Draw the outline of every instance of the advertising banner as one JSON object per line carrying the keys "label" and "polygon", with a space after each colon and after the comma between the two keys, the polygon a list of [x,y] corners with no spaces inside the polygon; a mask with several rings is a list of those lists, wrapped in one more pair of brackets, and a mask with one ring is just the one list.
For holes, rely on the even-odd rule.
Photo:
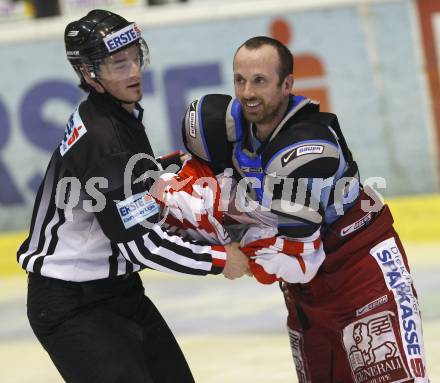
{"label": "advertising banner", "polygon": [[[435,150],[431,112],[423,69],[423,58],[419,44],[419,26],[412,2],[403,0],[285,12],[281,7],[277,12],[186,22],[175,22],[152,26],[139,20],[151,52],[151,66],[144,75],[144,122],[156,155],[161,155],[181,146],[180,129],[183,112],[192,100],[206,93],[233,93],[232,74],[232,61],[235,50],[248,38],[258,35],[274,36],[289,46],[295,57],[295,77],[294,92],[320,100],[323,110],[337,113],[344,134],[360,167],[362,180],[375,181],[374,187],[385,196],[436,191]],[[65,58],[62,30],[58,35],[33,41],[4,42],[0,44],[2,67],[0,74],[0,230],[24,229],[28,224],[34,197],[51,153],[60,144],[66,122],[77,104],[86,96],[77,86],[77,77]],[[371,177],[383,177],[381,182]],[[16,28],[10,33],[21,33]]]}

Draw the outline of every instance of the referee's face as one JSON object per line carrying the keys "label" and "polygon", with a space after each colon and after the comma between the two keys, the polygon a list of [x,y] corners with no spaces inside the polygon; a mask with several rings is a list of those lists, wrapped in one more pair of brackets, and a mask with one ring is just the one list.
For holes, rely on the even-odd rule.
{"label": "referee's face", "polygon": [[100,66],[99,77],[101,83],[109,93],[118,99],[132,103],[138,102],[142,97],[142,77],[141,54],[139,45],[136,44],[128,48],[118,52],[106,58]]}

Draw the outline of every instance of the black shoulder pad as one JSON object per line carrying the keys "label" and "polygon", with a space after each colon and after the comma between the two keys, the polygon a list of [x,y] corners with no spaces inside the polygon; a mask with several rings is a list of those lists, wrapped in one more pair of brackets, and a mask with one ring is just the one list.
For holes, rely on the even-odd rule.
{"label": "black shoulder pad", "polygon": [[208,162],[216,173],[222,172],[226,168],[231,166],[232,144],[228,141],[226,127],[226,114],[231,98],[229,95],[215,94],[208,94],[191,103],[186,112],[182,124],[182,130],[183,142],[187,150],[192,154],[202,160]]}
{"label": "black shoulder pad", "polygon": [[[336,172],[339,165],[339,149],[338,142],[334,134],[328,129],[328,125],[319,121],[307,119],[287,126],[269,142],[264,150],[262,160],[262,165],[266,174],[273,173],[280,177],[309,178],[326,178],[332,176]],[[289,124],[288,120],[285,124]]]}
{"label": "black shoulder pad", "polygon": [[353,158],[352,154],[347,144],[344,136],[340,127],[338,119],[336,115],[331,113],[325,112],[318,113],[314,113],[309,116],[310,121],[314,121],[331,127],[336,135],[340,146],[345,158],[348,162],[352,162]]}

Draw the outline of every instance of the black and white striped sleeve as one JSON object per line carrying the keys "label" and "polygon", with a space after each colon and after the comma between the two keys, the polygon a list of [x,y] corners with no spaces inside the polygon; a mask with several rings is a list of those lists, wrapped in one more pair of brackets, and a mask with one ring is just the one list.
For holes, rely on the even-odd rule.
{"label": "black and white striped sleeve", "polygon": [[[110,241],[117,244],[125,259],[140,268],[150,268],[162,271],[195,275],[218,274],[222,272],[226,259],[226,252],[224,246],[206,246],[192,243],[177,236],[171,235],[160,227],[160,207],[149,194],[147,184],[133,181],[139,174],[132,175],[131,194],[127,195],[125,191],[123,177],[128,156],[125,152],[106,157],[100,164],[90,171],[89,175],[104,177],[108,182],[104,188],[97,188],[105,198],[105,203],[100,211],[94,212],[103,231]],[[145,163],[143,169],[148,169],[149,164]]]}
{"label": "black and white striped sleeve", "polygon": [[189,242],[184,240],[180,237],[169,234],[158,225],[153,225],[145,234],[130,241],[118,243],[118,246],[121,252],[128,261],[143,268],[147,267],[153,269],[160,271],[181,274],[203,275],[210,274],[219,274],[223,269],[226,259],[226,254],[224,246],[201,245]]}

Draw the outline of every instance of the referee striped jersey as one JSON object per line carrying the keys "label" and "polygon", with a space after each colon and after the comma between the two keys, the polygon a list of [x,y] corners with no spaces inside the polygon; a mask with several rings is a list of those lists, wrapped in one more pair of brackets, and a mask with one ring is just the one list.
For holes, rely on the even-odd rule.
{"label": "referee striped jersey", "polygon": [[[224,247],[204,245],[188,242],[163,230],[156,222],[159,215],[143,184],[132,184],[133,196],[125,198],[123,174],[128,161],[134,154],[141,153],[153,154],[141,121],[142,109],[138,106],[138,118],[127,112],[107,96],[92,91],[88,98],[72,115],[67,126],[65,136],[59,148],[53,153],[44,178],[37,193],[28,237],[17,252],[17,259],[24,270],[45,276],[70,281],[80,282],[114,277],[148,268],[168,272],[199,275],[217,274],[222,271],[226,257]],[[136,163],[132,180],[151,168],[151,161],[144,160]],[[91,208],[99,202],[98,195],[105,198],[104,208],[91,213]],[[107,183],[104,188],[93,183],[97,177],[104,178]],[[149,229],[138,223],[142,218],[150,222]],[[94,195],[86,185],[94,185]]]}

